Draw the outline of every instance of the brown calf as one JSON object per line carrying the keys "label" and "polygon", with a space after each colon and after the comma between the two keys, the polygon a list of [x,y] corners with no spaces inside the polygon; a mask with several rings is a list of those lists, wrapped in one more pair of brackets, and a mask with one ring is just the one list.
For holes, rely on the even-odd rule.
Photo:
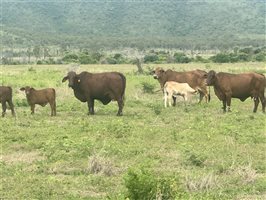
{"label": "brown calf", "polygon": [[35,104],[37,104],[43,106],[43,107],[49,103],[51,108],[51,116],[55,116],[56,114],[56,94],[54,89],[52,88],[48,88],[40,90],[37,90],[31,87],[28,86],[20,88],[21,91],[25,91],[28,103],[31,107],[31,114],[34,114]]}
{"label": "brown calf", "polygon": [[12,88],[7,86],[0,86],[0,102],[2,105],[2,117],[4,117],[6,113],[6,109],[7,107],[6,102],[7,102],[11,110],[13,116],[15,116],[14,106],[12,100]]}

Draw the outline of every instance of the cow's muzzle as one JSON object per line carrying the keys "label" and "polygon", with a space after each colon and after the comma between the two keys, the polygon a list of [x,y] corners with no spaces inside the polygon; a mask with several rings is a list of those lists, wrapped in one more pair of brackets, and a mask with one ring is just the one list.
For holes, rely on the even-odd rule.
{"label": "cow's muzzle", "polygon": [[154,79],[158,79],[158,77],[155,73],[153,76]]}

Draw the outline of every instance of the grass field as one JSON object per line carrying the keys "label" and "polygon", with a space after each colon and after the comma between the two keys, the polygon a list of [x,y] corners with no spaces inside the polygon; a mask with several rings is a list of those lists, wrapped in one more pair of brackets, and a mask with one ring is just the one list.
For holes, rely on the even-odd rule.
{"label": "grass field", "polygon": [[[212,91],[211,103],[196,104],[196,97],[185,107],[181,100],[176,107],[164,109],[162,92],[144,93],[143,84],[155,85],[155,90],[159,89],[159,83],[148,75],[135,75],[136,67],[132,65],[88,65],[78,67],[77,72],[85,70],[92,72],[113,71],[123,72],[127,77],[126,100],[123,117],[116,117],[117,105],[115,101],[106,106],[96,101],[96,114],[92,116],[87,116],[87,105],[78,101],[65,83],[60,82],[70,68],[69,66],[32,66],[1,66],[0,70],[1,84],[13,86],[13,99],[17,116],[13,119],[8,109],[6,117],[0,119],[1,141],[1,184],[0,199],[160,199],[266,199],[265,129],[266,115],[261,112],[261,103],[256,114],[252,114],[253,102],[250,98],[243,103],[236,99],[232,100],[231,113],[222,114],[222,105]],[[35,115],[30,115],[30,109],[25,99],[25,94],[18,89],[27,85],[37,88],[54,87],[57,93],[57,117],[50,117],[50,106],[43,107],[37,106]],[[211,64],[159,65],[165,68],[173,68],[179,71],[197,69],[224,71],[235,73],[250,71],[255,71],[266,74],[265,63]],[[153,68],[157,65],[149,65]]]}

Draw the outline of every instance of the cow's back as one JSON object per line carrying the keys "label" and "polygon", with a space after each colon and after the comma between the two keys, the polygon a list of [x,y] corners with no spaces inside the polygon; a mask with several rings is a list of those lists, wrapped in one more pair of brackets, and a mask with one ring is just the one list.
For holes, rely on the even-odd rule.
{"label": "cow's back", "polygon": [[217,74],[217,78],[219,86],[224,93],[228,93],[232,94],[232,97],[237,98],[244,100],[249,97],[257,97],[259,93],[259,92],[264,91],[265,87],[264,84],[265,80],[265,76],[261,75],[254,73],[231,74],[230,74],[221,72]]}
{"label": "cow's back", "polygon": [[170,70],[168,70],[166,71],[167,81],[175,81],[181,83],[188,83],[191,88],[195,89],[198,87],[204,86],[204,71],[200,70],[197,70],[185,72],[177,72]]}

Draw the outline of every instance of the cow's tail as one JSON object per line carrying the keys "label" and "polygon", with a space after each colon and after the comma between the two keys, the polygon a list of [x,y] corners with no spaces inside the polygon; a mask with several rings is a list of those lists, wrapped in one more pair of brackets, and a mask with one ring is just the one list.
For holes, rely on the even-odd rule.
{"label": "cow's tail", "polygon": [[119,73],[118,73],[122,80],[123,89],[122,94],[122,99],[124,103],[125,101],[125,96],[126,82],[126,78],[123,74]]}

